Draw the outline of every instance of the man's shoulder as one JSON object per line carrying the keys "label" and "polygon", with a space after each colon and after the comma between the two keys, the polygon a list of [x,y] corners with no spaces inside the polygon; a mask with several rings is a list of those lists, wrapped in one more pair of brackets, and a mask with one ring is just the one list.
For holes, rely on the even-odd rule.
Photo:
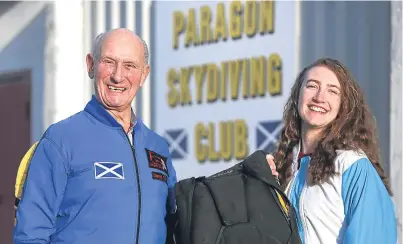
{"label": "man's shoulder", "polygon": [[73,136],[77,133],[73,133],[79,128],[81,128],[86,125],[84,124],[89,122],[88,121],[88,117],[85,113],[84,111],[81,111],[64,119],[54,123],[50,125],[47,129],[44,134],[44,138],[45,137],[49,139],[55,139],[60,138],[60,139],[71,136]]}
{"label": "man's shoulder", "polygon": [[144,124],[143,123],[142,127],[146,136],[146,140],[148,141],[152,141],[155,145],[164,151],[168,152],[169,145],[165,138],[161,135],[159,134],[155,131],[149,128]]}
{"label": "man's shoulder", "polygon": [[153,139],[151,140],[156,140],[159,144],[162,143],[163,145],[168,147],[168,144],[165,138],[159,134],[155,131],[149,128],[145,125],[143,125],[143,127],[146,132],[148,137],[151,138]]}

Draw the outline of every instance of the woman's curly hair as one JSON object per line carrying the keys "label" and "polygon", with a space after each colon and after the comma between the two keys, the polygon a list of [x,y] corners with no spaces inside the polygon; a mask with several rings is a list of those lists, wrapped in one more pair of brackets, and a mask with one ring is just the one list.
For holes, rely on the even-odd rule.
{"label": "woman's curly hair", "polygon": [[339,113],[335,119],[323,132],[322,137],[318,142],[316,150],[312,153],[309,169],[310,176],[312,177],[312,184],[319,184],[326,181],[336,174],[335,169],[334,160],[336,156],[336,150],[362,150],[366,155],[378,173],[390,195],[393,195],[387,178],[380,164],[380,155],[377,143],[376,129],[374,118],[370,112],[368,107],[364,100],[364,96],[349,70],[339,61],[332,59],[324,58],[317,61],[302,70],[298,76],[296,81],[292,88],[291,94],[285,106],[283,117],[284,128],[282,129],[278,148],[274,155],[281,184],[284,188],[291,179],[292,175],[293,148],[300,142],[301,136],[301,118],[298,112],[298,102],[300,90],[307,72],[313,67],[322,66],[327,68],[334,72],[341,86],[341,103]]}

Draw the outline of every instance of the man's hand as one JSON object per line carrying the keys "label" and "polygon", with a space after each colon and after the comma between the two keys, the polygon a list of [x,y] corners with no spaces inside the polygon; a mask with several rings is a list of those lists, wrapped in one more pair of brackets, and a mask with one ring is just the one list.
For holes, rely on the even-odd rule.
{"label": "man's hand", "polygon": [[268,154],[267,156],[266,154],[266,159],[271,169],[272,173],[276,178],[277,176],[278,178],[279,174],[276,170],[276,166],[274,161],[274,157],[270,154]]}

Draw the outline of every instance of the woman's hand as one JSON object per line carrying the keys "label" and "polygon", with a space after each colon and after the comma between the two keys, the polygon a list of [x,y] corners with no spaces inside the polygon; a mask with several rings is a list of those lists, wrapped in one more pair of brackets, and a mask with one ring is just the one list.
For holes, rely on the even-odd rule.
{"label": "woman's hand", "polygon": [[266,159],[268,163],[270,168],[271,168],[272,174],[276,177],[280,176],[279,175],[279,174],[276,170],[276,166],[274,161],[274,157],[270,154],[268,154],[267,156],[266,154]]}

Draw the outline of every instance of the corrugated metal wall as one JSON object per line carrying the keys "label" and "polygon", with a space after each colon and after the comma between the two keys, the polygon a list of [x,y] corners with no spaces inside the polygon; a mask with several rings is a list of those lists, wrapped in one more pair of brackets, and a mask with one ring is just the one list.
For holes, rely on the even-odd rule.
{"label": "corrugated metal wall", "polygon": [[390,72],[390,43],[391,39],[390,24],[390,2],[360,2],[301,1],[301,44],[300,48],[301,56],[300,64],[301,68],[309,64],[319,57],[329,56],[340,60],[349,67],[363,90],[372,112],[376,118],[380,140],[381,152],[384,164],[387,171],[389,163],[389,124]]}

